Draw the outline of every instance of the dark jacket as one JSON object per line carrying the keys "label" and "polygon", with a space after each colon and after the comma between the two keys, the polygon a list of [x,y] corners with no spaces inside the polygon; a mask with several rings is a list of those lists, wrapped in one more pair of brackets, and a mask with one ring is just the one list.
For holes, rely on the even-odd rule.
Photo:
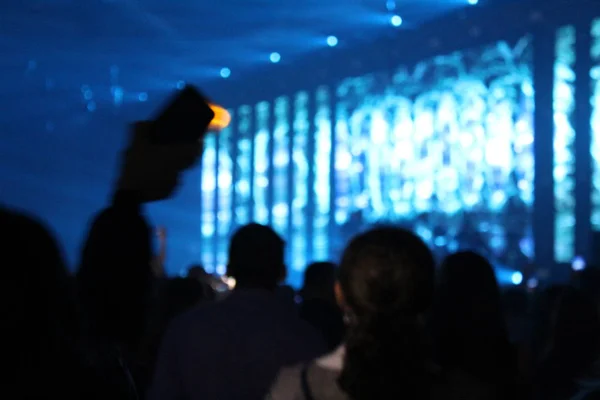
{"label": "dark jacket", "polygon": [[213,400],[263,399],[281,368],[315,358],[325,352],[325,345],[316,331],[304,322],[273,294],[265,290],[236,291],[223,301],[200,307],[178,318],[173,322],[164,339],[159,356],[155,377],[149,395],[149,400],[180,400],[184,399]]}

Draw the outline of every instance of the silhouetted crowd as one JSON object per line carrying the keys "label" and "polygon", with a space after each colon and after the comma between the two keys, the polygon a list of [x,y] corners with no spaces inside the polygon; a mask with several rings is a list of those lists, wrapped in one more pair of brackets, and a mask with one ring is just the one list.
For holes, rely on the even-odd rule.
{"label": "silhouetted crowd", "polygon": [[68,274],[58,242],[42,223],[17,211],[4,208],[0,213],[4,252],[4,331],[9,333],[4,346],[5,382],[2,398],[169,400],[239,400],[519,399],[600,400],[600,269],[590,267],[573,276],[571,284],[530,290],[525,287],[500,288],[490,262],[470,250],[450,255],[438,267],[427,244],[409,230],[388,226],[373,227],[349,240],[338,265],[327,262],[314,263],[306,268],[304,286],[298,293],[286,286],[285,243],[271,228],[253,223],[239,228],[230,239],[226,276],[236,283],[232,290],[196,265],[186,278],[167,279],[154,256],[154,232],[144,216],[143,204],[170,197],[182,173],[196,162],[202,149],[178,144],[163,150],[142,140],[143,127],[137,126],[132,143],[124,156],[122,170],[110,204],[93,217],[75,276]]}

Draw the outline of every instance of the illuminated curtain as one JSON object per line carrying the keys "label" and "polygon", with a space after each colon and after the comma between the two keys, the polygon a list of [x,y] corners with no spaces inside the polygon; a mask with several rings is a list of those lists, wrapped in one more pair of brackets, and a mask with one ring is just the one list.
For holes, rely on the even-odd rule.
{"label": "illuminated curtain", "polygon": [[331,116],[329,90],[325,87],[320,87],[316,93],[316,108],[314,124],[315,131],[314,135],[315,151],[313,156],[314,176],[314,181],[312,186],[314,203],[313,228],[313,250],[312,259],[318,261],[324,261],[328,260],[329,254],[329,224],[331,207],[330,206],[330,166],[332,146],[331,139]]}
{"label": "illuminated curtain", "polygon": [[295,96],[294,105],[294,109],[293,126],[294,132],[292,136],[293,144],[292,158],[293,162],[293,195],[291,215],[292,221],[292,230],[290,236],[290,245],[288,249],[291,254],[291,267],[296,271],[301,271],[305,268],[308,261],[307,246],[307,216],[306,212],[308,200],[309,189],[308,176],[309,166],[308,143],[309,116],[308,113],[308,94],[305,92],[300,92]]}
{"label": "illuminated curtain", "polygon": [[591,53],[592,65],[590,75],[592,80],[591,99],[592,110],[591,123],[591,131],[592,137],[591,150],[593,174],[592,175],[592,228],[596,231],[600,231],[600,18],[593,21],[592,26],[592,40]]}
{"label": "illuminated curtain", "polygon": [[[217,184],[218,188],[217,211],[217,232],[216,271],[220,274],[224,274],[227,261],[227,251],[232,225],[233,218],[232,213],[233,189],[233,183],[232,179],[234,166],[233,153],[233,147],[234,143],[233,136],[233,128],[230,126],[218,133],[218,173]],[[228,110],[229,114],[233,116],[233,110]]]}
{"label": "illuminated curtain", "polygon": [[261,102],[255,107],[256,121],[253,150],[254,154],[253,158],[254,162],[253,189],[254,221],[264,225],[268,224],[269,216],[268,191],[269,183],[268,170],[270,166],[269,143],[270,139],[269,124],[269,102]]}
{"label": "illuminated curtain", "polygon": [[202,158],[202,175],[201,180],[202,202],[201,230],[202,240],[201,257],[202,263],[208,273],[212,273],[215,269],[216,265],[214,257],[214,251],[213,240],[216,229],[216,219],[215,199],[217,184],[216,180],[217,158],[217,139],[215,133],[210,133],[205,137],[204,144],[204,150]]}
{"label": "illuminated curtain", "polygon": [[289,119],[290,113],[290,105],[288,97],[280,97],[275,100],[274,107],[273,162],[272,160],[273,176],[273,202],[271,211],[273,228],[287,240],[288,235],[289,201],[290,194],[288,188],[288,177],[290,165],[290,136],[291,136]]}
{"label": "illuminated curtain", "polygon": [[251,133],[252,109],[250,106],[241,106],[238,111],[238,115],[237,150],[237,154],[234,167],[235,169],[236,182],[234,184],[234,225],[236,228],[251,222],[251,192],[252,170],[252,131]]}
{"label": "illuminated curtain", "polygon": [[554,182],[555,230],[555,242],[554,249],[556,262],[570,262],[574,255],[575,227],[575,127],[574,115],[575,105],[575,45],[576,35],[574,26],[567,26],[558,30],[556,38],[554,73],[553,106],[554,120],[554,136],[553,140],[554,158],[553,170]]}

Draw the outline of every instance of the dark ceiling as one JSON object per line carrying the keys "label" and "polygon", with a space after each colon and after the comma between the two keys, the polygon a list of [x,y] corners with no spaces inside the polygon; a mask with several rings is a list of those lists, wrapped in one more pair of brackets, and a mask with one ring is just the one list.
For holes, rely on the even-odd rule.
{"label": "dark ceiling", "polygon": [[[149,91],[171,90],[180,80],[199,82],[221,78],[221,72],[230,72],[232,77],[238,77],[269,63],[271,53],[279,52],[282,62],[309,56],[312,50],[327,48],[327,37],[336,36],[340,47],[348,47],[402,29],[414,29],[422,23],[447,12],[470,6],[468,0],[172,0],[18,0],[4,3],[0,15],[0,68],[4,74],[4,91],[20,92],[19,78],[27,77],[48,89],[79,94],[79,88],[90,86],[97,96],[114,97],[116,86],[124,101]],[[396,14],[402,17],[402,26],[394,27],[390,19]],[[483,7],[485,3],[510,0],[481,0],[477,7]]]}

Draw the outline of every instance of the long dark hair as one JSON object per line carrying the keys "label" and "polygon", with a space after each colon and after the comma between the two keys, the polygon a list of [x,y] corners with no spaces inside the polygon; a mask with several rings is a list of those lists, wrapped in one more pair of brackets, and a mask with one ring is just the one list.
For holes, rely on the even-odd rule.
{"label": "long dark hair", "polygon": [[462,251],[447,257],[442,264],[439,284],[433,309],[432,318],[433,337],[437,360],[443,367],[464,371],[488,383],[506,382],[506,378],[513,378],[516,367],[516,360],[511,348],[503,313],[500,290],[491,264],[483,257],[471,251]]}
{"label": "long dark hair", "polygon": [[561,377],[575,379],[586,373],[600,357],[600,319],[594,302],[584,293],[577,289],[570,287],[565,287],[551,310],[550,335],[548,342],[548,351],[544,358],[541,369],[550,372],[555,372],[557,377]]}
{"label": "long dark hair", "polygon": [[80,371],[80,360],[76,343],[79,338],[78,316],[72,282],[66,269],[60,248],[56,240],[47,228],[38,220],[11,210],[5,210],[0,207],[0,232],[4,240],[3,257],[2,304],[8,307],[3,315],[3,332],[8,335],[7,343],[22,343],[17,351],[9,352],[3,359],[3,364],[10,367],[16,379],[8,379],[9,388],[16,390],[22,398],[35,398],[44,397],[79,398],[76,384],[82,376],[76,376]]}
{"label": "long dark hair", "polygon": [[340,387],[353,400],[392,398],[407,394],[415,395],[419,393],[426,397],[431,377],[421,317],[431,304],[434,285],[434,259],[429,249],[421,239],[407,230],[391,227],[378,227],[354,238],[344,252],[339,271],[339,280],[347,307],[349,324],[346,340],[346,352],[344,364],[339,380]]}

